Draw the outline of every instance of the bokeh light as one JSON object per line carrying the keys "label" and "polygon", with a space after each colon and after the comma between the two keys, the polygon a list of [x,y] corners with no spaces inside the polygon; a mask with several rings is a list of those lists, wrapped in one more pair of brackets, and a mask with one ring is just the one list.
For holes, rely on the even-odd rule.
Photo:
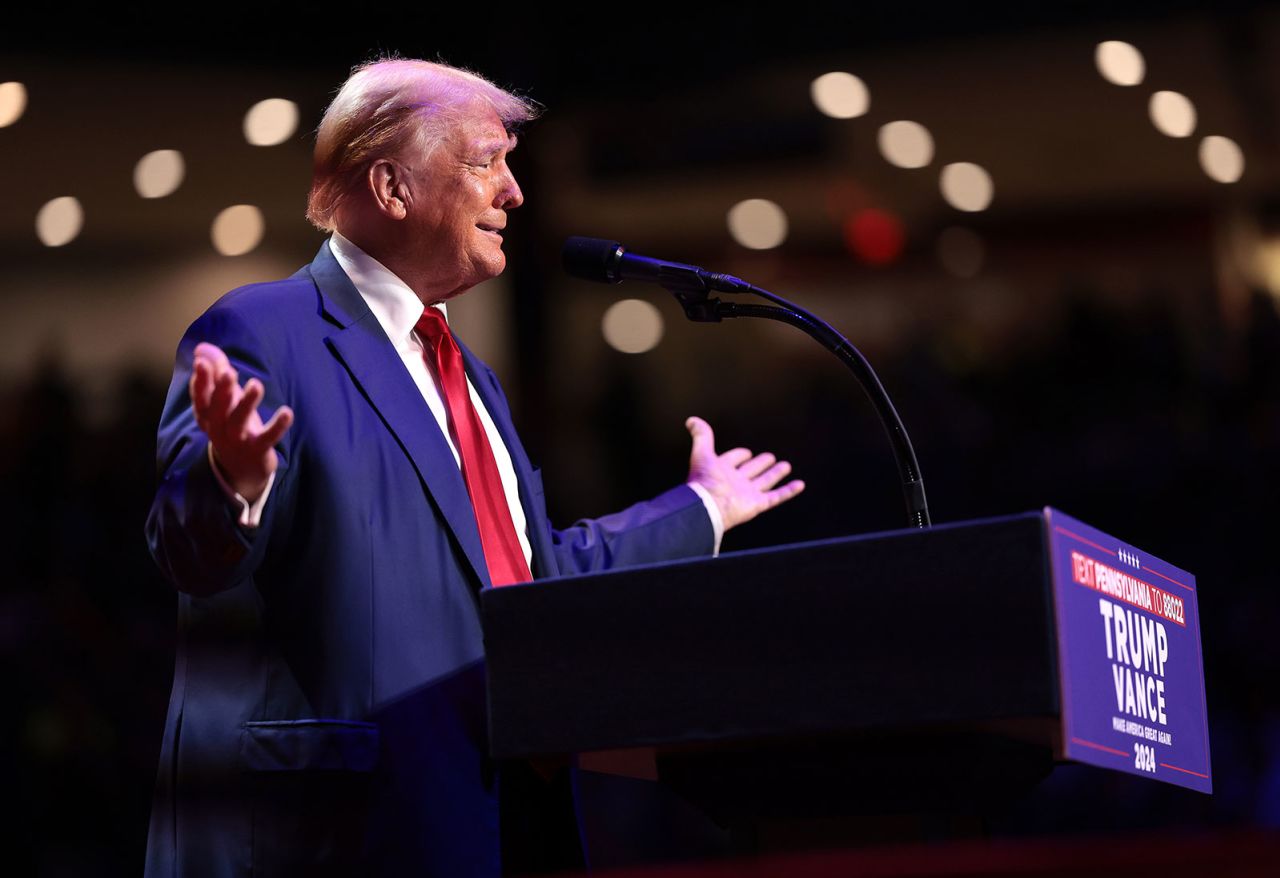
{"label": "bokeh light", "polygon": [[830,117],[840,119],[849,119],[863,115],[868,111],[870,101],[869,92],[865,84],[859,77],[846,72],[834,71],[818,77],[812,81],[810,89],[811,97],[818,110]]}
{"label": "bokeh light", "polygon": [[211,229],[211,236],[215,249],[223,255],[236,256],[250,252],[258,246],[264,235],[265,225],[262,213],[257,206],[242,204],[229,207],[220,212],[214,220]]}
{"label": "bokeh light", "polygon": [[1224,136],[1212,135],[1205,137],[1201,142],[1199,150],[1199,158],[1202,169],[1211,179],[1224,184],[1234,183],[1240,179],[1244,171],[1245,161],[1242,150],[1235,141]]}
{"label": "bokeh light", "polygon": [[26,88],[23,83],[15,81],[0,83],[0,127],[5,127],[13,124],[20,119],[26,109],[28,98]]}
{"label": "bokeh light", "polygon": [[35,224],[37,236],[44,245],[51,247],[60,247],[74,240],[83,228],[84,220],[84,212],[79,200],[71,196],[63,196],[51,200],[42,206],[37,214]]}
{"label": "bokeh light", "polygon": [[750,249],[762,250],[775,248],[785,241],[788,230],[787,216],[780,206],[769,200],[756,198],[742,201],[732,207],[727,213],[727,224],[731,235],[737,243]]}
{"label": "bokeh light", "polygon": [[134,186],[140,196],[149,199],[160,198],[173,193],[182,184],[185,174],[185,166],[182,154],[178,150],[164,149],[148,153],[139,160],[134,169]]}
{"label": "bokeh light", "polygon": [[1188,98],[1180,93],[1172,91],[1157,91],[1151,97],[1149,103],[1149,115],[1154,126],[1162,133],[1170,137],[1181,138],[1190,136],[1195,129],[1197,118],[1194,106]]}
{"label": "bokeh light", "polygon": [[897,216],[885,211],[873,208],[865,208],[849,216],[844,225],[845,241],[850,250],[860,261],[873,266],[887,265],[897,260],[902,254],[905,244],[905,232],[902,223]]}
{"label": "bokeh light", "polygon": [[945,200],[955,209],[970,212],[984,211],[990,204],[994,193],[993,181],[987,171],[978,165],[970,162],[958,162],[944,166],[940,175],[940,189]]}
{"label": "bokeh light", "polygon": [[878,135],[878,145],[881,153],[885,160],[898,167],[911,169],[925,167],[933,159],[934,145],[932,136],[924,126],[914,121],[900,120],[887,123],[880,128]]}
{"label": "bokeh light", "polygon": [[637,354],[652,350],[661,340],[664,330],[664,324],[661,314],[655,306],[648,302],[636,299],[625,299],[615,303],[608,308],[602,319],[602,334],[609,345],[622,353]]}
{"label": "bokeh light", "polygon": [[1145,61],[1140,51],[1134,46],[1126,42],[1112,40],[1099,43],[1095,50],[1095,64],[1100,74],[1111,83],[1121,86],[1133,86],[1141,83],[1145,75]]}
{"label": "bokeh light", "polygon": [[298,106],[290,100],[279,98],[269,98],[254,104],[245,115],[243,129],[245,138],[250,144],[258,146],[272,146],[285,142],[296,132],[299,119]]}

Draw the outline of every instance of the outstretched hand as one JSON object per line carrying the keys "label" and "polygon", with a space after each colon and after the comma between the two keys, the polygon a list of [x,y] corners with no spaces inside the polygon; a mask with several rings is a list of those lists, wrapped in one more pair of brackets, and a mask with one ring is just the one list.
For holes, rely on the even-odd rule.
{"label": "outstretched hand", "polygon": [[293,423],[293,411],[287,406],[281,406],[264,425],[257,409],[264,396],[264,387],[257,378],[251,378],[242,388],[238,382],[238,375],[225,353],[218,346],[208,343],[199,343],[195,350],[189,390],[197,425],[209,438],[218,469],[233,489],[251,503],[258,499],[278,465],[277,455],[273,447]]}
{"label": "outstretched hand", "polygon": [[703,486],[717,503],[726,530],[750,520],[759,514],[796,496],[804,489],[803,481],[793,480],[779,487],[774,487],[791,472],[791,465],[785,461],[777,461],[773,454],[766,452],[756,455],[744,448],[736,448],[719,454],[715,451],[713,430],[707,422],[697,417],[691,417],[685,422],[693,440],[688,481]]}

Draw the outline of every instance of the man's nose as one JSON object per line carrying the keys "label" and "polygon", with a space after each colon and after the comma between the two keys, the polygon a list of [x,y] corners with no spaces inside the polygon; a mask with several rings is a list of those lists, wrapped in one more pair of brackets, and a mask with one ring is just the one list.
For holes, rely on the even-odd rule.
{"label": "man's nose", "polygon": [[523,194],[513,174],[508,168],[502,186],[495,200],[495,206],[505,209],[515,209],[523,204]]}

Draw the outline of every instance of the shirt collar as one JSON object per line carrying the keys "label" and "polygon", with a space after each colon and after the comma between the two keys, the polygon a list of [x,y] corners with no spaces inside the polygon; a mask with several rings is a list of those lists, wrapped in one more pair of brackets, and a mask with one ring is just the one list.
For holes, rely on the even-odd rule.
{"label": "shirt collar", "polygon": [[[424,305],[416,295],[401,279],[385,266],[335,230],[329,240],[329,246],[336,260],[367,304],[388,337],[398,347],[410,339],[414,328],[424,311]],[[447,317],[447,310],[444,303],[436,303],[436,307]]]}

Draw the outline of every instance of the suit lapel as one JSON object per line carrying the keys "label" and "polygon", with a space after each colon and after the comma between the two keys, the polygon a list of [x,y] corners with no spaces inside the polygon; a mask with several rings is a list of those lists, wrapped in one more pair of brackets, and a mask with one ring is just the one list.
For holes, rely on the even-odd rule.
{"label": "suit lapel", "polygon": [[558,575],[549,538],[549,527],[544,515],[545,499],[534,495],[535,478],[512,421],[508,405],[491,370],[474,355],[465,344],[458,340],[469,377],[494,423],[511,457],[516,474],[519,498],[525,513],[527,533],[534,553],[533,573],[536,578]]}
{"label": "suit lapel", "polygon": [[325,340],[409,458],[424,483],[426,490],[453,534],[482,586],[490,584],[474,514],[464,481],[439,427],[396,351],[369,308],[333,256],[326,241],[308,270],[320,290],[325,316],[338,325]]}

